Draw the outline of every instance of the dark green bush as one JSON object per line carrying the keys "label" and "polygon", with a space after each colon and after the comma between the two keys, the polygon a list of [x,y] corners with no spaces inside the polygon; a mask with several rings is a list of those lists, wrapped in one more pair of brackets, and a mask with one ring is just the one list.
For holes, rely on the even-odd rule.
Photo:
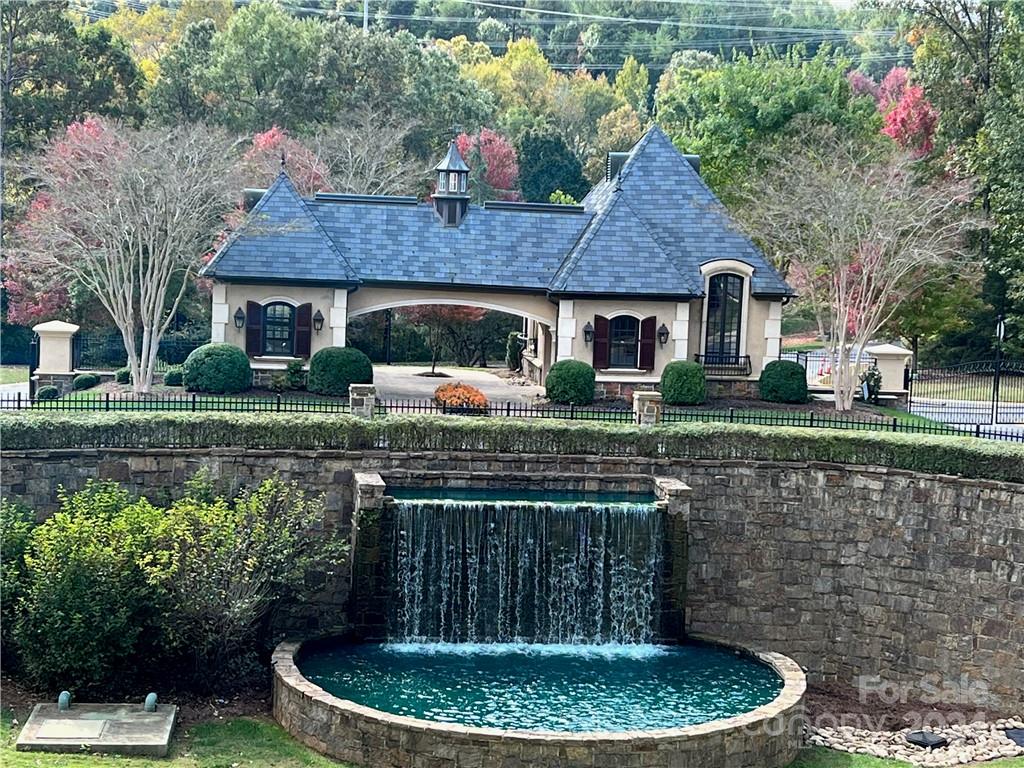
{"label": "dark green bush", "polygon": [[593,367],[581,361],[569,359],[556,362],[551,368],[546,379],[546,398],[555,404],[588,405],[594,401],[596,373]]}
{"label": "dark green bush", "polygon": [[0,499],[0,597],[0,651],[6,655],[13,650],[11,642],[17,607],[24,593],[26,580],[26,571],[25,556],[34,522],[34,518],[30,511],[5,499]]}
{"label": "dark green bush", "polygon": [[790,403],[804,403],[808,401],[808,393],[805,368],[794,361],[776,360],[767,364],[762,371],[759,381],[759,390],[761,399],[769,402]]}
{"label": "dark green bush", "polygon": [[678,360],[668,363],[665,367],[661,377],[660,388],[663,398],[663,402],[667,405],[696,405],[706,402],[706,382],[704,369],[700,364],[693,361]]}
{"label": "dark green bush", "polygon": [[176,365],[168,368],[163,375],[163,382],[165,386],[172,386],[176,387],[183,386],[183,379],[184,373],[182,365]]}
{"label": "dark green bush", "polygon": [[306,373],[302,361],[296,360],[288,363],[286,371],[286,385],[288,389],[295,390],[301,390],[305,388],[306,384]]}
{"label": "dark green bush", "polygon": [[347,396],[350,384],[368,384],[373,382],[372,363],[365,353],[353,347],[328,347],[317,352],[310,361],[307,387],[309,391],[321,394],[340,396]]}
{"label": "dark green bush", "polygon": [[0,323],[0,364],[7,365],[30,365],[32,356],[31,344],[34,333],[31,328],[14,324]]}
{"label": "dark green bush", "polygon": [[210,343],[195,349],[187,358],[183,366],[183,384],[188,391],[218,394],[229,394],[241,392],[250,388],[252,380],[252,373],[248,357],[244,351],[234,345],[225,343]]}
{"label": "dark green bush", "polygon": [[77,693],[122,690],[141,683],[168,682],[162,671],[175,669],[175,682],[204,687],[229,683],[222,674],[235,671],[270,641],[266,619],[280,601],[302,589],[307,569],[342,562],[344,547],[337,536],[310,532],[323,527],[323,503],[274,477],[231,501],[215,497],[207,482],[188,482],[186,497],[162,510],[143,499],[133,501],[118,484],[89,482],[81,493],[63,497],[60,511],[30,533],[15,621],[14,644],[30,680],[48,688],[66,687]]}
{"label": "dark green bush", "polygon": [[54,400],[60,397],[60,390],[57,386],[47,385],[39,388],[36,392],[36,400]]}
{"label": "dark green bush", "polygon": [[72,389],[77,391],[89,389],[100,384],[100,378],[98,375],[91,373],[83,373],[83,374],[76,375],[72,381]]}
{"label": "dark green bush", "polygon": [[114,376],[115,382],[119,384],[130,384],[132,381],[132,373],[130,367],[126,366],[118,369],[115,371]]}

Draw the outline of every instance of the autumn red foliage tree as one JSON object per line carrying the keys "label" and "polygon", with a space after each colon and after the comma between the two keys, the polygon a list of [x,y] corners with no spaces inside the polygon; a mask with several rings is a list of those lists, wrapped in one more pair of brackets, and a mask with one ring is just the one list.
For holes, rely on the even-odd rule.
{"label": "autumn red foliage tree", "polygon": [[456,140],[457,147],[471,169],[471,192],[475,202],[481,203],[489,199],[515,200],[518,196],[517,190],[519,171],[517,153],[512,143],[500,134],[488,128],[482,128],[478,134],[472,135],[464,133],[459,135]]}
{"label": "autumn red foliage tree", "polygon": [[252,144],[243,157],[243,172],[247,182],[255,185],[268,186],[276,178],[283,166],[298,192],[304,196],[311,196],[317,192],[330,190],[329,170],[320,157],[301,142],[288,135],[287,131],[275,125],[269,129],[253,136]]}
{"label": "autumn red foliage tree", "polygon": [[878,110],[883,117],[883,133],[891,138],[902,148],[919,157],[929,154],[934,147],[934,138],[939,122],[938,110],[925,96],[923,87],[911,83],[909,70],[902,67],[893,67],[880,83],[876,83],[871,77],[857,70],[851,71],[847,77],[852,90],[857,94],[869,94],[875,98]]}
{"label": "autumn red foliage tree", "polygon": [[474,344],[474,329],[486,316],[487,310],[481,308],[455,305],[421,305],[401,310],[408,320],[426,331],[428,346],[431,352],[431,374],[436,374],[436,366],[445,348],[449,348],[457,362],[466,362],[466,352],[472,353],[473,349],[467,349]]}

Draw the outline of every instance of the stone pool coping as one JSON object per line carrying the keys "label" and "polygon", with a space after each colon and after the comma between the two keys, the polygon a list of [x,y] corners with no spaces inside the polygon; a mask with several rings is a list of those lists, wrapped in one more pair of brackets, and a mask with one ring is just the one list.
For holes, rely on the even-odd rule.
{"label": "stone pool coping", "polygon": [[579,733],[513,730],[442,723],[390,713],[334,696],[305,678],[295,662],[303,641],[280,642],[272,655],[274,716],[289,733],[316,750],[339,759],[374,768],[401,768],[411,764],[409,755],[417,755],[416,767],[439,768],[469,765],[487,768],[514,757],[534,766],[641,766],[653,768],[685,768],[690,765],[711,768],[717,766],[765,768],[789,765],[803,741],[803,701],[807,680],[798,663],[779,653],[753,650],[738,643],[707,635],[690,634],[688,638],[748,653],[771,667],[784,683],[781,691],[772,701],[740,715],[691,726],[654,730]]}

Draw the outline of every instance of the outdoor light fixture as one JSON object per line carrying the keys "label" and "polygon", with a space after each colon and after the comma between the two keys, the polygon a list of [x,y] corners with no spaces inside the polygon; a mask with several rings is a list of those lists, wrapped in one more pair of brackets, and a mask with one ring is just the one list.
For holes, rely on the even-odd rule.
{"label": "outdoor light fixture", "polygon": [[314,330],[318,333],[322,330],[324,323],[324,317],[318,308],[312,319]]}
{"label": "outdoor light fixture", "polygon": [[588,321],[583,328],[584,339],[585,343],[589,344],[593,341],[594,335],[594,328],[592,324]]}
{"label": "outdoor light fixture", "polygon": [[663,323],[659,328],[657,332],[658,341],[662,347],[668,342],[670,333],[668,327]]}
{"label": "outdoor light fixture", "polygon": [[234,315],[234,324],[237,329],[242,329],[245,324],[245,314],[241,307],[238,307]]}

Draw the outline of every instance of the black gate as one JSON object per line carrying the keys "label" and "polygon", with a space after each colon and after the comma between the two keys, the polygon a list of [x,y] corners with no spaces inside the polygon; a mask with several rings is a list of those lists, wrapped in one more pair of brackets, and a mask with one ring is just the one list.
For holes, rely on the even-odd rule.
{"label": "black gate", "polygon": [[997,359],[943,367],[917,369],[911,377],[909,410],[918,415],[951,424],[1024,424],[1024,361]]}

